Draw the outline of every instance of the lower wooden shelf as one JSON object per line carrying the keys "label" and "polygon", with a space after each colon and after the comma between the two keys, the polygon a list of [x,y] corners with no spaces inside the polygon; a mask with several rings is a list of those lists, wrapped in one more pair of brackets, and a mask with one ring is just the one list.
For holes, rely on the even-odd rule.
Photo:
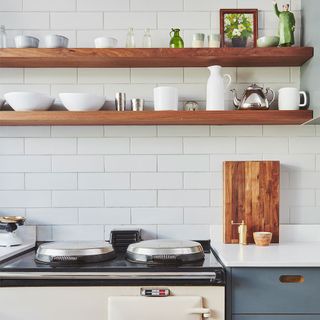
{"label": "lower wooden shelf", "polygon": [[285,111],[272,110],[260,111],[254,111],[234,110],[232,111],[151,111],[136,112],[128,111],[124,112],[108,111],[86,112],[55,111],[27,112],[5,111],[0,111],[0,126],[30,126],[59,125],[298,125],[303,124],[313,118],[313,110]]}

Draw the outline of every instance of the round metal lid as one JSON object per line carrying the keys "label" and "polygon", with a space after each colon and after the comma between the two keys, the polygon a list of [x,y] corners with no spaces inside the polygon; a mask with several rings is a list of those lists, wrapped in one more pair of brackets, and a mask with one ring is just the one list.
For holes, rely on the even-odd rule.
{"label": "round metal lid", "polygon": [[48,263],[57,262],[92,262],[103,261],[114,258],[114,251],[112,245],[104,241],[81,241],[77,242],[71,241],[73,242],[53,242],[41,244],[38,248],[36,254],[36,260],[38,261]]}
{"label": "round metal lid", "polygon": [[127,250],[127,257],[131,260],[135,262],[149,262],[157,260],[157,262],[163,262],[163,263],[176,261],[177,259],[181,262],[189,262],[201,260],[204,256],[203,249],[200,243],[194,241],[176,240],[164,240],[152,240],[142,241],[138,243],[130,244]]}

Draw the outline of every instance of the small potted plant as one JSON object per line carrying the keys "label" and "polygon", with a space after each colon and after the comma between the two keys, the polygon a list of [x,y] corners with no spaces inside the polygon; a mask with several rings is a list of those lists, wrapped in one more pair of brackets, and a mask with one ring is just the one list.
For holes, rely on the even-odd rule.
{"label": "small potted plant", "polygon": [[226,38],[230,39],[233,47],[247,47],[247,40],[253,36],[253,22],[249,15],[233,13],[225,15],[224,31]]}

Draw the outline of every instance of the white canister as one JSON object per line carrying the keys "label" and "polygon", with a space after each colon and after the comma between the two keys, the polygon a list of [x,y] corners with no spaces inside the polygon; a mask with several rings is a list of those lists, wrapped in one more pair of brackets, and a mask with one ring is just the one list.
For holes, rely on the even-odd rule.
{"label": "white canister", "polygon": [[225,110],[225,93],[226,89],[230,86],[232,79],[230,75],[226,74],[222,76],[222,66],[212,66],[208,67],[210,74],[207,84],[207,99],[206,110],[210,111],[217,110]]}
{"label": "white canister", "polygon": [[158,87],[154,88],[154,110],[157,111],[161,111],[170,110],[177,111],[178,109],[178,89],[174,87],[160,86],[162,87]]}
{"label": "white canister", "polygon": [[[300,91],[296,88],[291,87],[287,87],[285,88],[281,88],[279,91],[279,100],[278,104],[279,106],[279,110],[299,110],[300,107],[306,107],[308,102],[307,96],[306,92],[302,91]],[[300,103],[301,99],[300,101],[301,96],[303,96],[304,102]]]}

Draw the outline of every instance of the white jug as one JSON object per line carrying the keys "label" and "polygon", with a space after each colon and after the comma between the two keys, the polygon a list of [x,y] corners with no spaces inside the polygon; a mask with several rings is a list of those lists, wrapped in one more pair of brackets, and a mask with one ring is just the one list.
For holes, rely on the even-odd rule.
{"label": "white jug", "polygon": [[[223,67],[215,65],[207,68],[210,70],[210,75],[207,84],[207,99],[206,110],[210,111],[217,110],[225,110],[225,93],[226,89],[230,86],[232,79],[230,75],[226,74],[222,76],[221,71]],[[225,81],[226,78],[226,83]]]}

